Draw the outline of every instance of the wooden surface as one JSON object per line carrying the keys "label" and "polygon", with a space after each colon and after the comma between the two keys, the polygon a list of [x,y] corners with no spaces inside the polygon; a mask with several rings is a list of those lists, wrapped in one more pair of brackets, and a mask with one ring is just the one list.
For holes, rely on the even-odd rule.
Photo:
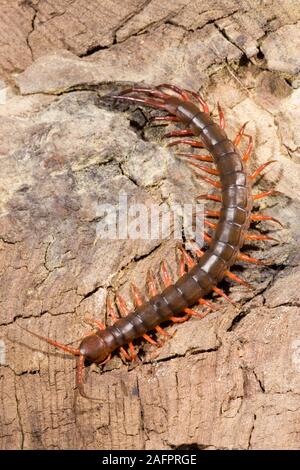
{"label": "wooden surface", "polygon": [[[0,1],[0,76],[1,82],[0,127],[0,395],[0,448],[7,449],[173,449],[192,446],[201,449],[299,449],[300,370],[299,269],[300,216],[299,91],[299,3],[292,1],[143,1],[139,0],[113,1]],[[168,327],[173,337],[157,350],[146,344],[139,344],[139,361],[128,366],[116,355],[103,369],[93,366],[87,370],[87,391],[103,399],[101,404],[74,397],[75,361],[54,350],[22,330],[22,326],[65,343],[78,340],[89,328],[82,322],[88,314],[105,322],[105,298],[119,290],[130,303],[129,286],[134,281],[143,291],[149,266],[157,273],[161,259],[166,259],[176,279],[176,240],[99,240],[97,233],[99,203],[117,204],[120,190],[127,191],[129,203],[164,204],[168,210],[175,203],[192,202],[196,195],[207,192],[207,186],[165,146],[161,131],[144,124],[152,112],[124,106],[110,107],[100,97],[131,83],[157,84],[168,81],[203,93],[215,117],[217,100],[224,109],[228,134],[232,137],[246,120],[255,145],[250,165],[253,169],[270,158],[277,161],[256,184],[255,193],[275,187],[283,196],[261,201],[260,207],[284,223],[283,230],[267,223],[261,226],[280,242],[247,247],[247,253],[269,260],[269,267],[246,266],[238,271],[255,287],[252,291],[236,285],[222,284],[239,307],[217,300],[218,310],[207,317]]]}

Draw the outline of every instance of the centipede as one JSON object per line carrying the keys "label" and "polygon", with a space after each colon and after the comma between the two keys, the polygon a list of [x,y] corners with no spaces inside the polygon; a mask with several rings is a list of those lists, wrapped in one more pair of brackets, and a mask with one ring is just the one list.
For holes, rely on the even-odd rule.
{"label": "centipede", "polygon": [[[262,260],[252,257],[241,251],[246,241],[262,240],[267,241],[275,239],[267,235],[252,233],[250,227],[251,222],[270,221],[282,225],[280,221],[269,215],[253,212],[253,202],[259,199],[280,194],[273,189],[252,195],[253,182],[273,160],[264,163],[251,173],[248,171],[247,164],[253,148],[253,138],[245,132],[246,122],[241,128],[233,140],[229,139],[225,131],[225,119],[223,110],[218,102],[219,123],[214,122],[207,104],[200,94],[171,84],[162,84],[154,87],[136,86],[125,89],[117,94],[108,95],[110,99],[135,103],[156,109],[163,113],[155,116],[154,120],[165,125],[175,123],[179,128],[166,134],[167,138],[177,138],[169,142],[169,147],[180,144],[192,147],[194,152],[178,152],[179,157],[195,168],[200,178],[217,190],[198,197],[219,204],[219,210],[205,210],[205,224],[213,233],[203,232],[207,248],[198,247],[192,255],[184,247],[180,248],[179,278],[174,283],[165,261],[161,262],[160,275],[164,286],[159,293],[152,272],[148,272],[148,289],[150,293],[148,300],[144,300],[138,288],[132,283],[132,292],[134,303],[133,310],[129,310],[123,297],[117,294],[115,304],[111,299],[107,298],[107,312],[114,322],[107,327],[96,319],[90,318],[86,321],[93,326],[93,330],[82,338],[77,349],[24,328],[27,332],[54,347],[76,357],[76,388],[82,397],[98,400],[86,394],[84,384],[84,369],[91,364],[102,365],[108,361],[117,350],[127,361],[136,359],[135,340],[142,338],[153,345],[158,345],[151,332],[169,336],[161,325],[167,322],[183,322],[194,316],[202,318],[213,309],[212,302],[206,298],[212,292],[231,300],[218,285],[225,278],[251,288],[248,282],[229,270],[237,261],[262,265]],[[247,148],[243,153],[237,150],[242,139],[247,139]],[[209,154],[195,153],[194,149],[205,149]],[[204,313],[198,312],[201,305]],[[117,317],[116,310],[122,315]]]}

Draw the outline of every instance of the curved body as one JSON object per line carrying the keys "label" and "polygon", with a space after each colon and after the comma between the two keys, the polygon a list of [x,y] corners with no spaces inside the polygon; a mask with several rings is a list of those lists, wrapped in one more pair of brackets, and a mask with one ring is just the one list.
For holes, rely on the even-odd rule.
{"label": "curved body", "polygon": [[118,320],[111,326],[97,332],[104,344],[107,354],[141,336],[175,314],[183,312],[185,308],[192,306],[201,298],[210,292],[224,276],[225,271],[234,264],[240,248],[243,244],[245,234],[249,226],[252,206],[251,187],[241,156],[234,145],[228,138],[226,134],[210,117],[207,113],[200,111],[198,107],[191,102],[185,102],[175,97],[171,97],[166,108],[173,114],[199,137],[212,156],[218,171],[222,190],[222,204],[219,221],[209,248],[190,271],[178,279],[176,283],[168,287],[136,309],[126,317]]}
{"label": "curved body", "polygon": [[[202,177],[206,181],[219,189],[221,193],[219,196],[208,194],[202,197],[221,203],[221,209],[217,211],[206,211],[207,215],[219,219],[217,225],[206,221],[209,226],[215,229],[212,237],[208,236],[209,246],[205,252],[198,251],[200,256],[197,262],[190,258],[187,263],[191,269],[186,274],[183,265],[182,276],[173,284],[166,268],[162,269],[164,283],[167,287],[158,295],[150,282],[151,297],[147,302],[143,302],[137,290],[133,291],[137,307],[130,313],[119,295],[118,306],[124,317],[117,319],[109,300],[107,308],[115,324],[106,327],[94,319],[89,319],[89,323],[97,327],[97,331],[83,338],[78,348],[74,348],[27,330],[25,330],[53,346],[77,357],[76,385],[81,395],[87,398],[93,398],[86,395],[83,388],[83,371],[86,362],[100,364],[108,360],[114,350],[119,349],[127,361],[136,357],[132,341],[141,336],[153,345],[159,345],[146,333],[154,329],[164,334],[159,324],[168,320],[175,321],[184,321],[192,315],[202,316],[189,308],[197,303],[212,306],[203,297],[213,290],[229,300],[225,293],[216,286],[224,276],[249,287],[247,283],[229,270],[237,259],[261,265],[261,261],[239,252],[245,240],[275,240],[264,234],[257,235],[248,232],[251,220],[256,221],[269,220],[281,224],[276,218],[262,214],[251,214],[253,200],[279,193],[271,190],[252,196],[251,183],[271,161],[264,163],[248,176],[245,165],[252,148],[252,137],[244,134],[245,123],[232,143],[224,131],[224,116],[219,106],[220,126],[213,122],[209,114],[208,107],[201,97],[192,91],[182,90],[173,85],[164,84],[154,88],[132,88],[113,98],[137,102],[169,112],[169,115],[155,118],[159,120],[181,122],[187,129],[174,131],[165,135],[166,137],[185,136],[198,136],[202,142],[187,139],[172,142],[172,145],[182,143],[198,147],[204,146],[212,156],[181,153],[181,155],[215,164],[217,170],[192,163],[202,171],[218,176],[220,181]],[[243,135],[249,138],[247,149],[242,157],[236,148]],[[203,112],[194,104],[193,99],[201,104]],[[176,95],[163,92],[161,89],[172,90]],[[122,347],[128,344],[130,354]],[[134,91],[143,95],[130,96]],[[184,312],[184,317],[175,316]]]}

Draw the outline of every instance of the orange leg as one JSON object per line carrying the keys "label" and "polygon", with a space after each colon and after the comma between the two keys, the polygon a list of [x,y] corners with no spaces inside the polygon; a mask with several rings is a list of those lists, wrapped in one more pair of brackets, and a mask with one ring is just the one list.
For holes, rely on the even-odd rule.
{"label": "orange leg", "polygon": [[[107,311],[113,322],[114,323],[118,320],[110,298],[107,298]],[[121,354],[125,360],[129,361],[132,360],[131,357],[123,347],[122,346],[119,348]]]}
{"label": "orange leg", "polygon": [[204,213],[204,215],[210,217],[214,218],[218,218],[220,215],[220,211],[218,211],[206,210]]}
{"label": "orange leg", "polygon": [[209,114],[209,109],[207,104],[199,94],[189,90],[184,90],[184,91],[192,96],[200,103],[202,107],[204,112],[208,114]]}
{"label": "orange leg", "polygon": [[[198,177],[203,180],[207,182],[207,183],[212,185],[213,186],[218,189],[222,188],[221,183],[218,181],[212,180],[211,178],[198,174],[197,173],[197,177]],[[198,198],[199,200],[199,197]]]}
{"label": "orange leg", "polygon": [[95,319],[90,317],[86,317],[84,320],[86,323],[91,325],[92,326],[96,326],[99,330],[103,330],[105,329],[105,325],[101,322]]}
{"label": "orange leg", "polygon": [[211,200],[216,202],[220,202],[221,204],[222,200],[221,197],[217,195],[211,194],[205,194],[197,196],[197,199],[202,199]]}
{"label": "orange leg", "polygon": [[[138,289],[134,284],[131,284],[131,289],[135,304],[138,307],[142,305],[143,304],[143,300],[139,290]],[[147,334],[144,334],[142,337],[148,342],[153,345],[155,346],[159,346],[160,345]]]}
{"label": "orange leg", "polygon": [[131,283],[131,291],[134,301],[136,307],[138,307],[142,305],[143,303],[143,298],[139,290],[135,285],[136,284]]}
{"label": "orange leg", "polygon": [[166,262],[163,260],[161,263],[161,274],[163,282],[166,288],[172,284],[172,279],[167,266]]}
{"label": "orange leg", "polygon": [[253,195],[253,200],[257,200],[265,197],[272,196],[280,195],[283,194],[278,191],[274,190],[269,190],[256,195]]}
{"label": "orange leg", "polygon": [[217,226],[218,225],[207,220],[204,220],[204,225],[208,226],[210,228],[215,229]]}
{"label": "orange leg", "polygon": [[[151,270],[149,268],[147,278],[147,284],[149,292],[152,298],[158,294],[158,292],[153,274]],[[155,330],[164,336],[170,339],[171,335],[165,331],[158,325],[155,328]]]}
{"label": "orange leg", "polygon": [[236,303],[229,298],[222,289],[221,289],[217,287],[213,287],[213,291],[224,298],[226,300],[233,305],[236,306]]}
{"label": "orange leg", "polygon": [[171,335],[164,330],[159,325],[158,324],[155,328],[157,332],[161,334],[167,338],[171,338]]}
{"label": "orange leg", "polygon": [[155,89],[144,87],[131,87],[122,91],[122,96],[126,95],[130,93],[141,93],[149,95],[162,100],[168,99],[168,95],[167,95],[161,91],[157,88]]}
{"label": "orange leg", "polygon": [[261,165],[251,174],[250,173],[250,177],[253,181],[269,164],[276,162],[276,160],[270,160],[272,161],[268,161]]}
{"label": "orange leg", "polygon": [[167,144],[167,147],[169,147],[180,144],[184,144],[189,145],[194,148],[203,148],[205,147],[202,142],[196,140],[186,139],[178,139],[180,140],[176,140]]}
{"label": "orange leg", "polygon": [[183,260],[187,265],[189,269],[190,269],[195,266],[196,262],[194,260],[181,245],[179,248],[182,254]]}
{"label": "orange leg", "polygon": [[152,118],[151,117],[151,121],[156,121],[161,122],[159,121],[174,122],[178,122],[181,120],[176,116],[169,115],[165,116],[156,116]]}
{"label": "orange leg", "polygon": [[194,245],[196,246],[193,248],[193,252],[194,251],[196,256],[199,258],[200,258],[204,255],[204,251],[199,248],[195,243]]}
{"label": "orange leg", "polygon": [[[124,299],[120,294],[116,294],[116,297],[117,305],[119,309],[121,314],[126,317],[127,315],[128,317],[129,312],[128,308]],[[133,344],[131,340],[128,344],[130,352],[130,356],[131,360],[135,360],[137,356],[137,355]]]}
{"label": "orange leg", "polygon": [[272,221],[279,224],[282,227],[284,227],[282,223],[277,219],[271,216],[258,214],[252,214],[251,216],[251,220],[254,221]]}
{"label": "orange leg", "polygon": [[224,129],[225,127],[225,117],[222,109],[219,103],[219,101],[217,104],[218,108],[219,118],[219,124],[221,129]]}
{"label": "orange leg", "polygon": [[175,154],[178,156],[188,157],[189,159],[193,159],[198,161],[213,162],[213,158],[211,156],[207,155],[203,155],[195,154],[187,152],[179,152]]}
{"label": "orange leg", "polygon": [[248,122],[245,122],[242,126],[235,138],[233,142],[235,146],[238,146],[244,134],[245,128]]}
{"label": "orange leg", "polygon": [[[185,267],[185,263],[187,264],[189,268],[192,268],[195,264],[195,262],[186,251],[183,247],[180,247],[181,255],[179,269],[179,274],[180,276],[184,275],[186,271]],[[189,308],[185,308],[184,311],[187,315],[181,318],[183,318],[187,320],[190,316],[194,316],[200,318],[204,318],[202,317],[206,315],[203,313],[199,313],[194,310]],[[205,299],[199,299],[199,304],[209,306],[210,304],[209,302],[204,300]]]}
{"label": "orange leg", "polygon": [[188,161],[189,164],[194,166],[202,171],[212,175],[218,176],[219,175],[219,171],[217,170],[216,169],[201,165],[199,163]]}
{"label": "orange leg", "polygon": [[251,257],[243,253],[239,253],[237,257],[238,260],[251,263],[260,265],[264,265],[264,264],[261,260]]}
{"label": "orange leg", "polygon": [[137,103],[141,103],[151,107],[160,109],[165,110],[165,104],[164,102],[157,99],[144,98],[140,98],[136,96],[132,96],[114,95],[110,95],[110,98],[127,101]]}
{"label": "orange leg", "polygon": [[153,273],[151,269],[149,269],[147,275],[147,286],[151,297],[153,297],[158,294],[158,290],[157,289],[156,284]]}
{"label": "orange leg", "polygon": [[190,101],[189,94],[188,96],[189,91],[187,90],[181,89],[181,88],[174,85],[164,83],[157,86],[156,89],[160,90],[161,89],[168,89],[173,91],[180,95],[181,98],[185,101]]}
{"label": "orange leg", "polygon": [[200,305],[204,305],[208,307],[210,310],[215,311],[218,309],[209,301],[205,299],[202,298],[198,300],[198,302]]}
{"label": "orange leg", "polygon": [[249,134],[244,134],[244,136],[248,138],[249,141],[248,146],[244,154],[243,155],[242,159],[244,162],[248,161],[248,160],[253,148],[253,140],[252,136],[248,135]]}
{"label": "orange leg", "polygon": [[209,244],[212,240],[212,238],[208,233],[204,232],[203,235],[204,240]]}
{"label": "orange leg", "polygon": [[247,121],[246,124],[245,122],[236,136],[233,142],[235,146],[238,146],[243,136],[248,138],[249,141],[248,146],[245,153],[244,154],[242,159],[243,161],[247,161],[248,160],[253,147],[253,139],[251,135],[245,134],[245,128],[247,124]]}
{"label": "orange leg", "polygon": [[245,237],[246,240],[259,240],[270,241],[274,241],[278,242],[278,240],[272,237],[265,235],[260,234],[260,235],[251,234],[247,234]]}
{"label": "orange leg", "polygon": [[225,271],[225,276],[226,276],[230,279],[250,289],[254,288],[250,285],[250,284],[235,274],[229,271]]}
{"label": "orange leg", "polygon": [[187,129],[183,130],[175,130],[167,133],[162,137],[167,138],[173,137],[190,136],[194,136],[195,134],[191,130]]}

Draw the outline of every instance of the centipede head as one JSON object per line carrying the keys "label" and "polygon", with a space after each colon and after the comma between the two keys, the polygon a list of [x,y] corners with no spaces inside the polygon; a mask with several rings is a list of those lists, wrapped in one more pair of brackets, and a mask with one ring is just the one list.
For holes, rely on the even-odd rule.
{"label": "centipede head", "polygon": [[109,352],[101,336],[94,334],[85,337],[81,342],[79,347],[80,355],[84,357],[88,362],[92,363],[96,363],[98,364],[102,362],[109,356]]}
{"label": "centipede head", "polygon": [[110,354],[102,338],[95,334],[87,335],[81,342],[79,348],[74,348],[68,345],[63,344],[53,340],[50,338],[42,336],[25,328],[18,324],[18,326],[30,334],[58,349],[77,357],[76,382],[76,386],[81,396],[93,400],[100,400],[97,398],[88,396],[84,390],[84,385],[83,376],[85,364],[86,362],[90,363],[96,363],[98,364],[104,362],[110,358]]}

